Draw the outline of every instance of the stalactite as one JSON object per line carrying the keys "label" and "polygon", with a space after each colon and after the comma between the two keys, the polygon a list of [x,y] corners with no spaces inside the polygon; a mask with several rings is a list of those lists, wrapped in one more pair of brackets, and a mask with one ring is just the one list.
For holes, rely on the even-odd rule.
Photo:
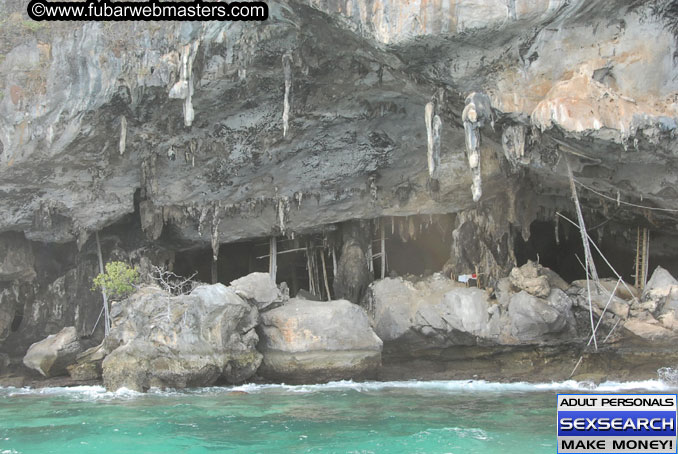
{"label": "stalactite", "polygon": [[299,191],[300,192],[295,192],[294,197],[295,202],[296,200],[297,205],[297,209],[299,212],[303,197],[303,192]]}
{"label": "stalactite", "polygon": [[433,114],[435,106],[433,101],[431,101],[426,104],[425,109],[425,122],[427,133],[427,158],[429,174],[432,178],[436,170],[435,163],[432,158],[433,156]]}
{"label": "stalactite", "polygon": [[560,245],[559,234],[559,217],[556,213],[554,222],[555,228],[555,239],[556,245]]}
{"label": "stalactite", "polygon": [[219,240],[219,225],[221,221],[220,208],[218,204],[215,204],[213,210],[212,228],[211,237],[211,243],[213,254],[213,260],[216,261],[218,260],[219,248],[220,245]]}
{"label": "stalactite", "polygon": [[286,219],[290,209],[289,198],[285,196],[278,199],[277,204],[277,209],[278,221],[281,233],[285,234],[286,230]]}
{"label": "stalactite", "polygon": [[409,217],[408,220],[408,234],[410,239],[416,240],[416,237],[417,233],[415,224],[414,219],[414,217]]}
{"label": "stalactite", "polygon": [[120,130],[119,147],[119,151],[120,155],[124,155],[126,148],[127,126],[127,121],[125,116],[121,116],[120,121]]}
{"label": "stalactite", "polygon": [[282,62],[285,88],[284,91],[284,97],[283,114],[282,118],[283,122],[283,137],[286,137],[289,127],[290,100],[290,96],[292,79],[292,55],[287,51],[282,57]]}
{"label": "stalactite", "polygon": [[466,105],[462,113],[462,119],[464,124],[466,148],[470,167],[472,175],[472,194],[474,203],[479,201],[482,195],[481,158],[480,157],[480,143],[481,139],[480,130],[486,121],[490,121],[493,127],[494,124],[491,106],[488,96],[484,94],[475,92],[466,97]]}
{"label": "stalactite", "polygon": [[184,103],[183,107],[184,121],[185,126],[190,127],[194,119],[195,115],[192,103],[192,98],[194,90],[193,84],[192,67],[197,51],[199,45],[199,41],[195,41],[194,43],[185,45],[182,50],[181,57],[180,80],[176,82],[170,91],[169,97],[173,99],[183,99]]}
{"label": "stalactite", "polygon": [[506,158],[510,165],[511,171],[512,173],[516,173],[519,169],[519,165],[525,165],[529,164],[529,159],[526,159],[525,152],[525,140],[527,132],[527,127],[520,125],[512,125],[503,129],[502,136],[502,147]]}
{"label": "stalactite", "polygon": [[441,107],[443,103],[444,91],[440,88],[432,97],[425,107],[425,121],[427,132],[427,159],[429,175],[432,179],[437,179],[438,175],[438,170],[440,165],[441,135],[442,121],[440,115]]}
{"label": "stalactite", "polygon": [[208,207],[202,207],[200,213],[198,224],[198,232],[199,236],[202,236],[202,230],[204,223],[206,220],[208,213],[209,215],[209,211]]}

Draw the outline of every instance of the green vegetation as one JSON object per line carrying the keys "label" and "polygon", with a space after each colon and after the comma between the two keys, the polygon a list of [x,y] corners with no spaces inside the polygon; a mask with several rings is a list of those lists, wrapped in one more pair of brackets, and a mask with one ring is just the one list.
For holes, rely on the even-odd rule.
{"label": "green vegetation", "polygon": [[133,268],[125,263],[118,261],[106,263],[105,269],[105,273],[101,273],[94,278],[92,290],[105,290],[108,296],[115,299],[125,298],[131,294],[135,289],[135,285],[139,280],[139,273],[136,267]]}

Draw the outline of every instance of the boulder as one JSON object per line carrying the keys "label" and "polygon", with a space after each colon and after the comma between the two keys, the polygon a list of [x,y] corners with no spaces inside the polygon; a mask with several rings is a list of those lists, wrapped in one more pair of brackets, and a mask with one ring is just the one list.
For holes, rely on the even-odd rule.
{"label": "boulder", "polygon": [[230,383],[239,383],[251,377],[260,365],[262,356],[255,349],[258,337],[254,329],[258,320],[258,309],[245,301],[232,289],[220,284],[199,286],[188,295],[172,296],[156,287],[144,287],[127,300],[113,304],[111,309],[112,325],[111,333],[104,346],[112,352],[102,361],[103,382],[107,389],[114,390],[122,387],[145,392],[149,387],[171,388],[181,388],[189,386],[209,386],[220,380]]}
{"label": "boulder", "polygon": [[521,342],[529,342],[551,340],[560,335],[568,334],[572,317],[571,310],[562,303],[553,304],[532,295],[525,291],[511,295],[508,313],[511,335]]}
{"label": "boulder", "polygon": [[496,341],[501,331],[500,316],[503,314],[499,304],[491,304],[485,291],[477,288],[468,288],[441,275],[435,275],[415,283],[398,278],[388,278],[373,283],[368,290],[366,304],[376,333],[385,343],[396,342],[400,350],[416,350],[421,347],[430,348],[443,348],[455,345],[474,345],[481,341]]}
{"label": "boulder", "polygon": [[100,379],[102,376],[102,363],[108,352],[107,351],[103,343],[93,347],[76,356],[76,363],[72,364],[67,367],[67,371],[73,380],[91,380]]}
{"label": "boulder", "polygon": [[66,367],[74,363],[78,354],[83,351],[82,345],[78,338],[75,327],[67,327],[62,329],[59,333],[51,335],[43,340],[31,345],[23,359],[24,365],[39,372],[46,377],[51,377],[66,374]]}
{"label": "boulder", "polygon": [[281,303],[285,298],[268,273],[256,272],[235,280],[230,283],[231,288],[235,290],[236,294],[253,304],[255,304],[260,311],[275,303]]}
{"label": "boulder", "polygon": [[[625,291],[620,293],[619,286],[614,294],[617,295],[611,298],[611,293],[614,289],[614,286],[608,288],[608,285],[601,285],[604,290],[597,289],[593,281],[590,281],[591,299],[593,310],[599,317],[604,311],[625,319],[629,316],[629,313],[632,306],[628,300],[623,299],[618,295],[630,295]],[[573,298],[576,306],[585,311],[589,311],[588,294],[586,280],[578,280],[573,282],[568,292]]]}
{"label": "boulder", "polygon": [[539,273],[541,267],[533,262],[528,260],[526,264],[520,267],[515,267],[511,270],[509,278],[513,286],[530,294],[531,295],[542,298],[546,298],[550,293],[551,286],[548,277]]}
{"label": "boulder", "polygon": [[283,305],[262,314],[259,329],[261,340],[259,347],[264,356],[259,374],[271,380],[292,383],[308,383],[369,377],[381,366],[382,342],[370,326],[368,317],[364,309],[346,300],[337,300],[326,302],[320,302],[294,298]]}
{"label": "boulder", "polygon": [[[618,286],[617,283],[617,279],[606,278],[602,278],[599,282],[602,287],[610,293],[615,290],[616,286],[615,296],[624,300],[631,300],[634,298],[639,298],[640,296],[637,289],[631,285],[627,284],[623,286],[621,282]],[[585,279],[583,282],[585,288]],[[576,282],[582,282],[581,280]]]}
{"label": "boulder", "polygon": [[635,318],[631,318],[624,323],[623,327],[635,335],[644,339],[652,341],[661,340],[666,340],[675,337],[675,334],[670,330],[660,325],[655,319],[643,320]]}
{"label": "boulder", "polygon": [[657,301],[670,295],[672,289],[678,287],[678,281],[665,269],[659,266],[658,266],[652,274],[643,291],[642,298],[644,300],[653,300]]}
{"label": "boulder", "polygon": [[499,317],[501,313],[498,305],[489,305],[486,292],[477,288],[457,288],[447,292],[437,304],[424,304],[419,306],[415,319],[419,331],[423,334],[429,333],[435,337],[443,337],[450,343],[460,345],[473,345],[477,343],[477,338],[495,339],[499,336],[500,330]]}

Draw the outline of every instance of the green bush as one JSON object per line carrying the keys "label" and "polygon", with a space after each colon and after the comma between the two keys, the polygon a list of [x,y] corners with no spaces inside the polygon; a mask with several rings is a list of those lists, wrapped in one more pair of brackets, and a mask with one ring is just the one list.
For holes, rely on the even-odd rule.
{"label": "green bush", "polygon": [[106,264],[105,269],[105,273],[101,273],[94,278],[92,290],[99,290],[104,289],[109,297],[115,299],[125,298],[131,294],[135,289],[135,285],[139,280],[139,273],[136,267],[133,268],[124,262],[114,261]]}

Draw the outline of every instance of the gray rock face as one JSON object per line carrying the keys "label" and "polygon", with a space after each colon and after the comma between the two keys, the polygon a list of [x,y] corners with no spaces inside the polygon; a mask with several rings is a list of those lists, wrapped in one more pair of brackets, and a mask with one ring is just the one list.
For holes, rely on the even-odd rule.
{"label": "gray rock face", "polygon": [[83,351],[83,347],[78,338],[75,327],[68,327],[61,330],[59,333],[49,336],[45,339],[32,345],[27,352],[23,359],[24,365],[39,372],[46,377],[51,377],[66,374],[66,367],[74,363],[78,354]]}
{"label": "gray rock face", "polygon": [[337,274],[334,280],[334,291],[337,298],[344,298],[355,304],[359,303],[369,283],[369,272],[367,266],[367,258],[358,241],[353,239],[348,239],[343,245],[340,258],[338,264]]}
{"label": "gray rock face", "polygon": [[235,280],[230,283],[231,287],[239,296],[256,305],[260,311],[275,303],[279,303],[283,302],[284,297],[268,273],[256,272]]}
{"label": "gray rock face", "polygon": [[103,376],[105,387],[113,390],[123,387],[135,390],[146,390],[151,387],[167,387],[176,388],[211,385],[221,378],[229,383],[239,383],[253,375],[261,362],[261,356],[255,349],[258,338],[254,328],[258,320],[258,310],[236,295],[235,291],[220,284],[199,286],[189,295],[173,297],[155,288],[145,287],[127,300],[114,304],[111,310],[113,324],[110,337],[106,341],[107,345],[119,345],[103,360]]}
{"label": "gray rock face", "polygon": [[4,289],[0,294],[0,344],[6,339],[10,332],[11,326],[15,318],[18,304],[17,298],[12,289]]}
{"label": "gray rock face", "polygon": [[[601,143],[602,166],[615,162],[614,174],[605,179],[609,192],[621,188],[675,206],[671,192],[662,192],[678,180],[670,171],[650,180],[647,173],[667,163],[676,114],[669,95],[676,90],[671,16],[666,9],[636,2],[577,1],[483,3],[461,0],[453,8],[443,3],[313,1],[269,2],[270,18],[265,22],[223,22],[175,24],[159,28],[146,24],[117,24],[113,30],[95,22],[69,24],[64,32],[45,27],[38,35],[16,23],[14,36],[5,40],[0,75],[5,95],[0,102],[0,179],[3,184],[0,231],[24,231],[30,239],[61,242],[80,239],[134,211],[134,192],[141,188],[143,226],[150,238],[156,238],[168,223],[182,239],[208,244],[211,239],[200,230],[201,219],[220,227],[213,234],[222,242],[267,235],[272,231],[299,231],[345,220],[397,214],[458,212],[473,205],[470,190],[472,175],[462,149],[464,134],[461,119],[465,97],[482,87],[492,114],[506,114],[495,132],[485,123],[477,170],[482,174],[484,198],[504,193],[510,178],[500,170],[505,161],[502,134],[521,144],[519,166],[542,176],[547,185],[565,187],[563,172],[551,155],[563,129],[570,135],[565,140],[576,149],[580,139],[592,133]],[[445,95],[438,112],[443,149],[434,187],[428,185],[425,105],[440,87]],[[626,163],[613,152],[632,143],[646,153],[641,162]],[[597,45],[581,46],[583,42],[615,47],[602,62]],[[437,52],[423,52],[419,36],[439,47]],[[15,2],[8,2],[5,16],[24,9]],[[188,86],[194,87],[191,108],[184,110]],[[584,183],[601,179],[598,170],[581,177]],[[182,57],[192,63],[190,74],[182,74]],[[299,200],[298,210],[290,210],[290,200]],[[283,95],[285,86],[291,86],[292,97]],[[231,103],[213,103],[226,96]]]}
{"label": "gray rock face", "polygon": [[361,307],[344,300],[337,300],[326,302],[319,302],[293,298],[282,306],[262,314],[259,330],[261,339],[259,347],[264,356],[259,373],[268,379],[293,383],[310,383],[334,380],[367,377],[374,373],[381,363],[382,342],[370,327],[367,315]]}
{"label": "gray rock face", "polygon": [[528,342],[552,339],[559,335],[567,334],[568,322],[572,315],[568,314],[569,308],[559,305],[555,307],[540,299],[524,291],[511,296],[508,313],[511,329],[511,335],[521,342]]}
{"label": "gray rock face", "polygon": [[431,278],[428,282],[415,284],[400,278],[388,278],[374,282],[370,286],[367,293],[367,310],[370,315],[376,333],[385,343],[400,339],[413,332],[418,332],[416,324],[417,313],[420,307],[440,304],[444,295],[451,290],[459,288],[457,284],[447,278]]}
{"label": "gray rock face", "polygon": [[466,288],[455,282],[438,275],[413,284],[400,278],[389,278],[373,283],[368,290],[369,312],[372,318],[376,333],[385,342],[397,344],[400,349],[442,348],[454,345],[474,345],[478,342],[498,342],[501,329],[501,311],[498,305],[489,302],[485,291],[475,288]]}
{"label": "gray rock face", "polygon": [[30,244],[22,235],[14,233],[8,233],[0,236],[0,281],[9,281],[18,280],[29,281],[35,278],[36,274],[34,268],[34,255]]}
{"label": "gray rock face", "polygon": [[102,378],[102,363],[104,358],[106,357],[107,351],[103,343],[93,347],[77,355],[75,363],[67,367],[67,371],[73,380],[94,380]]}

